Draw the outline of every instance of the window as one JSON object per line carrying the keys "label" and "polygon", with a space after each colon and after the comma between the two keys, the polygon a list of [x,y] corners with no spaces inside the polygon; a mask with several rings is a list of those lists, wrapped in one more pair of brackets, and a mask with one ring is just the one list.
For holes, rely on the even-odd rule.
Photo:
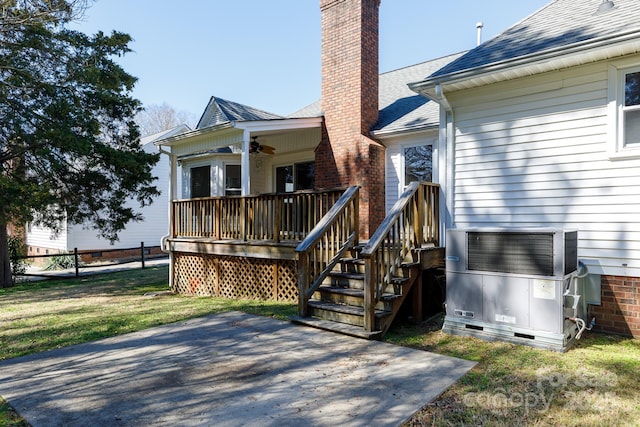
{"label": "window", "polygon": [[313,189],[314,185],[314,180],[315,162],[306,162],[304,163],[299,163],[295,164],[295,190],[306,190]]}
{"label": "window", "polygon": [[609,135],[610,146],[609,150],[610,158],[624,158],[640,156],[640,66],[637,61],[622,60],[612,64],[609,69],[609,124],[610,128]]}
{"label": "window", "polygon": [[193,167],[190,169],[191,189],[191,198],[208,197],[211,195],[210,189],[211,185],[210,170],[211,168],[208,164],[207,166]]}
{"label": "window", "polygon": [[289,166],[276,167],[276,192],[280,193],[285,192],[291,192],[294,190],[293,175],[293,165]]}
{"label": "window", "polygon": [[624,147],[638,146],[640,143],[640,71],[625,73],[624,88],[624,102],[622,109],[623,134],[622,135]]}
{"label": "window", "polygon": [[413,182],[432,182],[432,145],[423,145],[421,146],[408,147],[404,149],[404,185],[406,186]]}
{"label": "window", "polygon": [[292,165],[282,166],[276,168],[276,192],[289,192],[301,190],[313,189],[314,185],[314,176],[315,162],[303,162]]}
{"label": "window", "polygon": [[225,164],[225,196],[234,196],[241,195],[242,182],[241,171],[241,166],[236,164]]}

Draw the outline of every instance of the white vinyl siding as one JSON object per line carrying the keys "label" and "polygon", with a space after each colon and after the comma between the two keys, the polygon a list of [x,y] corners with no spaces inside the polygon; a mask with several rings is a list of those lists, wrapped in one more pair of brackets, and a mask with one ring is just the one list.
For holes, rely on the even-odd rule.
{"label": "white vinyl siding", "polygon": [[607,64],[603,63],[448,95],[455,111],[454,220],[457,227],[485,226],[510,227],[546,226],[579,229],[579,256],[595,273],[635,275],[640,277],[640,160],[611,161],[608,154],[609,141],[607,108],[608,80]]}
{"label": "white vinyl siding", "polygon": [[67,247],[67,237],[66,230],[62,230],[58,235],[53,235],[51,229],[38,226],[33,224],[29,224],[26,235],[26,244],[31,246],[50,249],[54,251],[49,253],[57,253],[57,251],[66,251]]}
{"label": "white vinyl siding", "polygon": [[[27,241],[28,245],[64,251],[71,251],[75,248],[81,250],[104,249],[118,249],[139,247],[142,241],[147,246],[158,246],[162,236],[168,234],[168,214],[169,162],[168,156],[162,155],[159,161],[153,168],[152,174],[158,178],[154,183],[162,194],[156,197],[151,205],[141,208],[137,202],[131,201],[126,203],[144,216],[144,220],[140,222],[131,222],[127,224],[125,229],[118,233],[119,240],[112,244],[107,240],[97,237],[98,231],[91,228],[86,228],[81,225],[73,225],[54,239],[51,238],[51,230],[32,226],[27,233]],[[155,153],[157,148],[151,142],[144,146],[145,151]]]}

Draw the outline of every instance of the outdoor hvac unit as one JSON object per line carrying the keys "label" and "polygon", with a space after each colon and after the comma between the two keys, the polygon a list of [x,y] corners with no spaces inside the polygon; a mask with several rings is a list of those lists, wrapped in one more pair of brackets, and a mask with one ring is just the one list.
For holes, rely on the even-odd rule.
{"label": "outdoor hvac unit", "polygon": [[580,331],[579,324],[567,318],[585,317],[586,305],[582,299],[576,281],[578,267],[577,252],[577,231],[545,228],[517,229],[476,229],[447,229],[446,248],[446,314],[443,329],[447,333],[478,336],[482,338],[503,340],[562,351],[566,350]]}

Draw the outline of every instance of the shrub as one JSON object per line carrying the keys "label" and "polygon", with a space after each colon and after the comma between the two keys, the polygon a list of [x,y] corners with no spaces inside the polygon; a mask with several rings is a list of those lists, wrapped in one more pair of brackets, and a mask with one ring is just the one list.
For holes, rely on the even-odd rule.
{"label": "shrub", "polygon": [[66,254],[60,254],[48,258],[47,264],[44,268],[44,270],[62,270],[75,268],[75,259],[74,255]]}
{"label": "shrub", "polygon": [[12,274],[14,277],[25,273],[28,264],[26,259],[20,257],[26,256],[27,252],[27,248],[22,238],[18,236],[8,236],[8,243],[10,263],[11,263]]}

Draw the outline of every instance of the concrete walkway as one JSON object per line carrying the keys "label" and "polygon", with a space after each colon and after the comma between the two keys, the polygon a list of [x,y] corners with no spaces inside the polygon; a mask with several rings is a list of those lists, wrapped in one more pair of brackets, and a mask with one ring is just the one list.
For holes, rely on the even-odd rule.
{"label": "concrete walkway", "polygon": [[154,328],[130,334],[0,362],[0,394],[33,426],[295,426],[397,426],[437,396],[473,367],[475,363],[384,343],[353,338],[272,319],[235,312],[230,312]]}

